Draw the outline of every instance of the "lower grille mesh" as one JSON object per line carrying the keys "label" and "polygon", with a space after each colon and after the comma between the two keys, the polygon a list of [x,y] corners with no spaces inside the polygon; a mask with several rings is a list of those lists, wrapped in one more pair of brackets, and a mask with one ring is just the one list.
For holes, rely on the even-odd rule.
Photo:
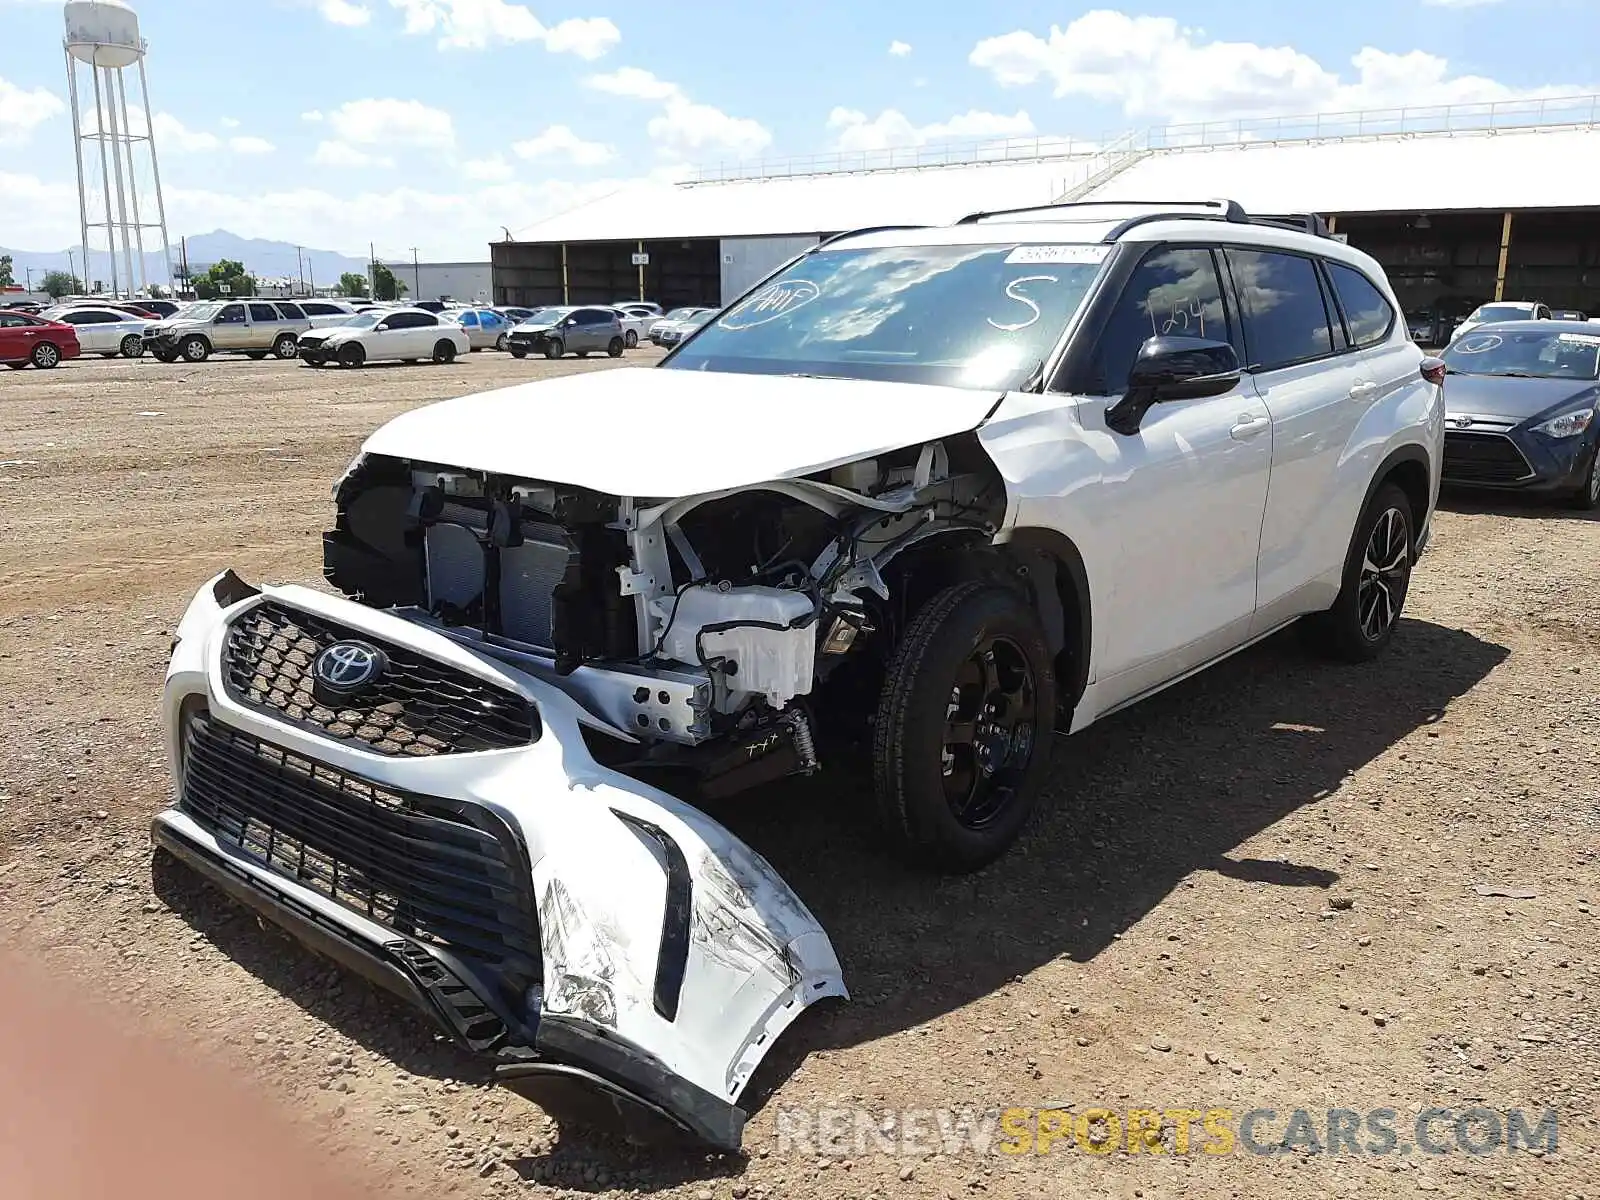
{"label": "lower grille mesh", "polygon": [[184,735],[185,755],[181,809],[221,841],[300,884],[399,933],[499,967],[515,996],[537,979],[537,921],[530,876],[521,847],[499,819],[479,806],[418,795],[374,784],[220,724],[203,712],[189,716]]}
{"label": "lower grille mesh", "polygon": [[1533,472],[1525,457],[1510,439],[1500,434],[1456,432],[1446,432],[1443,475],[1448,480],[1466,483],[1512,483],[1528,478]]}

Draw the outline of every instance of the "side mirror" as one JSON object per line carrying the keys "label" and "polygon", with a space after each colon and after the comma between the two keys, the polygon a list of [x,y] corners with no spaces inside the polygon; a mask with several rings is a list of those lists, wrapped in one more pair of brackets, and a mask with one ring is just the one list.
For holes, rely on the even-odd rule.
{"label": "side mirror", "polygon": [[562,320],[560,324],[562,328],[566,328],[576,325],[576,319],[573,317],[569,317]]}
{"label": "side mirror", "polygon": [[1239,385],[1242,376],[1237,354],[1230,344],[1209,339],[1175,336],[1150,337],[1142,345],[1131,369],[1126,394],[1106,411],[1106,423],[1113,431],[1126,435],[1136,434],[1148,409],[1159,403],[1212,397],[1224,394]]}
{"label": "side mirror", "polygon": [[374,327],[375,331],[386,331],[393,328],[391,324],[386,321],[378,322]]}

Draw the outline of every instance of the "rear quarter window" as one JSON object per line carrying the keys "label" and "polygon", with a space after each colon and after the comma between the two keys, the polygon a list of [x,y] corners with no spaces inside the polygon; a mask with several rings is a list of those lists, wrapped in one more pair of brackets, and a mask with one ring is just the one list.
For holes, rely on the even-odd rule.
{"label": "rear quarter window", "polygon": [[1392,330],[1396,317],[1394,311],[1376,285],[1362,273],[1346,265],[1329,261],[1326,265],[1352,344],[1359,349],[1383,342]]}
{"label": "rear quarter window", "polygon": [[1252,370],[1266,371],[1330,355],[1334,347],[1331,325],[1312,258],[1273,251],[1230,248],[1226,252],[1240,306],[1248,359]]}

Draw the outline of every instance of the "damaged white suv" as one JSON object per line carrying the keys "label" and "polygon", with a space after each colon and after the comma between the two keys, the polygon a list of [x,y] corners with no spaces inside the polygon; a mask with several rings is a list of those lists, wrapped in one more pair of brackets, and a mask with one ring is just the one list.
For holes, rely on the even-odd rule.
{"label": "damaged white suv", "polygon": [[800,256],[700,330],[657,367],[588,373],[475,395],[406,413],[374,433],[336,487],[337,523],[324,537],[326,577],[342,596],[300,586],[252,587],[227,571],[200,590],[179,627],[163,703],[177,799],[153,824],[159,846],[311,945],[413,1001],[459,1044],[496,1058],[498,1079],[561,1116],[595,1110],[737,1146],[741,1092],[778,1035],[812,1002],[847,993],[830,940],[788,884],[694,801],[843,765],[829,731],[868,728],[879,823],[890,844],[918,862],[961,871],[993,860],[1018,836],[1045,775],[1052,742],[1298,619],[1343,658],[1369,659],[1392,637],[1436,500],[1443,435],[1442,365],[1416,350],[1378,264],[1318,232],[1316,219],[1251,218],[1232,202],[1194,205],[1068,205],[971,217],[951,227],[876,229],[838,237]]}

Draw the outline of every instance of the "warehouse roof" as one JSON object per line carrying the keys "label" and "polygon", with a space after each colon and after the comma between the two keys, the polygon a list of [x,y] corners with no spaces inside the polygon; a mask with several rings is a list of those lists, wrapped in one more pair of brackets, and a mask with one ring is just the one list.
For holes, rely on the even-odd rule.
{"label": "warehouse roof", "polygon": [[[699,239],[824,233],[879,224],[943,224],[974,210],[1045,203],[1064,198],[1133,199],[1227,196],[1256,211],[1381,212],[1600,206],[1600,96],[1217,122],[1134,131],[1088,152],[1081,143],[1008,142],[966,147],[927,147],[892,153],[914,161],[912,168],[874,168],[864,159],[820,170],[815,163],[759,163],[727,172],[709,172],[692,182],[648,184],[626,189],[519,231],[518,241],[561,242]],[[985,160],[961,162],[959,150]]]}
{"label": "warehouse roof", "polygon": [[1157,151],[1133,158],[1121,171],[1090,191],[1088,198],[1113,200],[1171,196],[1229,196],[1251,211],[1343,213],[1529,209],[1600,206],[1600,128],[1422,136],[1291,145],[1251,144]]}
{"label": "warehouse roof", "polygon": [[1096,160],[1086,156],[1025,163],[987,164],[684,184],[653,184],[627,188],[519,231],[516,240],[538,242],[691,239],[823,233],[886,223],[943,224],[984,206],[1046,204],[1089,177]]}

